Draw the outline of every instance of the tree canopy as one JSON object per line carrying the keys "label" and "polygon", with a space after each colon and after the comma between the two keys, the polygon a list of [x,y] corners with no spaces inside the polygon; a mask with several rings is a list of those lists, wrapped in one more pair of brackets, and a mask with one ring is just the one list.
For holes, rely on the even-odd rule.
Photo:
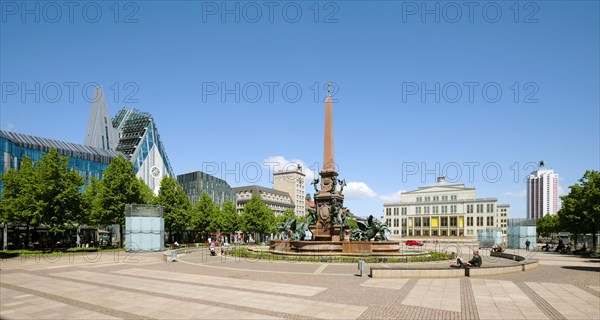
{"label": "tree canopy", "polygon": [[562,201],[562,207],[559,213],[559,222],[561,227],[574,234],[591,233],[593,240],[593,247],[594,253],[597,249],[597,241],[596,237],[600,228],[600,172],[593,170],[587,170],[581,179],[575,184],[569,187],[570,191],[568,195],[561,197]]}
{"label": "tree canopy", "polygon": [[253,196],[251,200],[244,205],[242,216],[242,228],[245,232],[265,234],[272,231],[275,224],[275,217],[272,210],[264,203],[260,199],[258,196]]}
{"label": "tree canopy", "polygon": [[191,202],[175,178],[169,177],[165,177],[161,180],[158,198],[158,203],[164,207],[164,213],[165,229],[179,233],[185,231],[187,227],[191,225]]}

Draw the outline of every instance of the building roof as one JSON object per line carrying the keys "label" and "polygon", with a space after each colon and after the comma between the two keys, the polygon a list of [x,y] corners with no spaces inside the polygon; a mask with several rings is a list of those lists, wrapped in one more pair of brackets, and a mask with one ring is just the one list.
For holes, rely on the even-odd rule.
{"label": "building roof", "polygon": [[0,137],[10,141],[21,147],[47,152],[53,147],[55,148],[60,155],[106,163],[110,163],[112,159],[122,154],[120,152],[93,147],[57,140],[56,140],[23,134],[0,130]]}
{"label": "building roof", "polygon": [[256,195],[260,195],[262,193],[270,193],[290,198],[291,200],[291,197],[288,192],[281,191],[256,185],[251,185],[249,186],[245,186],[233,188],[233,191],[237,193],[244,192],[249,192]]}

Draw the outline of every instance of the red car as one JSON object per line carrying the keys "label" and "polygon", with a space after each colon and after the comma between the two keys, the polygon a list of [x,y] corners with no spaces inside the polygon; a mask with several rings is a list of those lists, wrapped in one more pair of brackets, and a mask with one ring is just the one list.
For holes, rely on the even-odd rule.
{"label": "red car", "polygon": [[422,246],[424,245],[423,242],[421,242],[413,240],[407,240],[405,243],[406,245],[411,246]]}

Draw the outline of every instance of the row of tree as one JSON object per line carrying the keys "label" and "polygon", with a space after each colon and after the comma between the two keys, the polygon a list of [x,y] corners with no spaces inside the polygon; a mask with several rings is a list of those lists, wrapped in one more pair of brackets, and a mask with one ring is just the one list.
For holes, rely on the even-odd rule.
{"label": "row of tree", "polygon": [[[183,232],[194,230],[206,235],[214,233],[230,234],[238,231],[259,234],[275,232],[282,218],[276,219],[273,211],[256,196],[244,206],[243,214],[238,214],[234,202],[226,201],[221,208],[212,201],[208,194],[203,193],[196,204],[192,205],[179,183],[172,177],[164,177],[161,182],[159,193],[156,197],[142,179],[136,177],[133,165],[122,156],[115,158],[104,172],[102,181],[91,177],[87,187],[84,179],[74,170],[68,169],[69,158],[60,156],[53,147],[41,160],[34,164],[30,158],[24,157],[18,170],[11,169],[0,177],[4,187],[0,204],[0,221],[27,227],[26,243],[29,243],[30,228],[34,229],[42,225],[48,227],[52,234],[63,232],[68,228],[81,225],[104,226],[116,224],[123,230],[125,222],[125,205],[130,204],[143,204],[162,205],[164,209],[165,228],[175,240],[182,241]],[[287,210],[285,217],[293,216],[293,211]]]}
{"label": "row of tree", "polygon": [[563,232],[567,232],[571,233],[576,245],[578,236],[584,234],[592,234],[593,253],[597,251],[597,235],[600,230],[600,172],[593,170],[588,170],[577,183],[569,187],[570,191],[568,195],[561,197],[562,202],[562,206],[557,215],[547,215],[535,221],[538,234],[545,237],[551,236],[554,233]]}

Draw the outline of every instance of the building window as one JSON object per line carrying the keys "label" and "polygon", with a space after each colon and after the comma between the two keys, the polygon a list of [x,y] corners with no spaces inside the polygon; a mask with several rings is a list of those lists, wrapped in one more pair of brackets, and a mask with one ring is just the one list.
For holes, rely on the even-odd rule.
{"label": "building window", "polygon": [[421,207],[416,207],[415,209],[415,213],[420,214],[421,214]]}
{"label": "building window", "polygon": [[441,233],[442,236],[447,236],[447,231],[446,230],[442,230]]}
{"label": "building window", "polygon": [[406,227],[407,225],[407,220],[408,219],[404,218],[402,220],[402,227]]}
{"label": "building window", "polygon": [[399,214],[399,209],[397,208],[393,208],[393,210],[394,216],[400,215]]}
{"label": "building window", "polygon": [[429,227],[430,225],[430,218],[428,217],[424,217],[422,221],[423,221],[423,227]]}
{"label": "building window", "polygon": [[451,205],[451,213],[456,213],[457,211],[457,206],[455,205]]}
{"label": "building window", "polygon": [[394,222],[394,227],[399,227],[399,218],[398,220],[397,218],[393,220]]}
{"label": "building window", "polygon": [[441,207],[442,209],[442,214],[444,214],[448,212],[447,209],[449,208],[447,206],[443,206]]}
{"label": "building window", "polygon": [[467,217],[467,226],[473,226],[473,217]]}
{"label": "building window", "polygon": [[433,196],[433,201],[439,201],[439,196]]}
{"label": "building window", "polygon": [[415,218],[414,221],[414,226],[417,227],[421,227],[421,218]]}
{"label": "building window", "polygon": [[433,236],[438,236],[438,231],[437,230],[433,230],[432,233]]}
{"label": "building window", "polygon": [[493,213],[494,211],[494,204],[487,204],[487,213]]}
{"label": "building window", "polygon": [[418,202],[422,202],[422,197],[417,197],[416,200]]}
{"label": "building window", "polygon": [[451,200],[457,200],[457,195],[451,195]]}
{"label": "building window", "polygon": [[477,226],[483,226],[483,217],[477,217]]}
{"label": "building window", "polygon": [[473,213],[473,206],[474,205],[471,204],[467,205],[467,213]]}
{"label": "building window", "polygon": [[483,204],[477,204],[477,213],[483,213]]}
{"label": "building window", "polygon": [[492,216],[488,216],[487,219],[487,226],[493,226],[494,224],[494,217]]}
{"label": "building window", "polygon": [[448,196],[442,196],[442,201],[447,201],[448,200]]}
{"label": "building window", "polygon": [[443,227],[447,227],[448,225],[448,217],[441,217],[440,220],[440,225]]}
{"label": "building window", "polygon": [[430,207],[429,206],[425,206],[427,207],[424,207],[424,212],[425,214],[429,214],[430,213],[430,209],[429,211]]}
{"label": "building window", "polygon": [[434,214],[437,214],[438,212],[439,207],[437,206],[433,206],[432,209]]}
{"label": "building window", "polygon": [[391,215],[391,208],[386,208],[386,215],[389,215],[387,216]]}
{"label": "building window", "polygon": [[450,226],[452,227],[456,227],[457,225],[457,217],[450,217]]}

